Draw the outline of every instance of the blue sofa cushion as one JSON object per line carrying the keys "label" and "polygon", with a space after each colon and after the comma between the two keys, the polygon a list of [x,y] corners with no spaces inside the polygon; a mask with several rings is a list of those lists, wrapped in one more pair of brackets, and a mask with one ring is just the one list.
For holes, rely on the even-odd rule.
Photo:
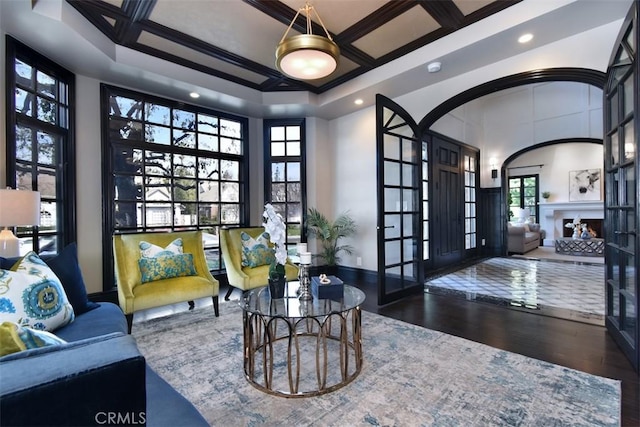
{"label": "blue sofa cushion", "polygon": [[85,313],[77,317],[75,321],[55,331],[56,336],[63,339],[68,342],[76,341],[96,336],[120,332],[126,334],[128,330],[126,319],[118,305],[107,302],[101,302],[98,308]]}

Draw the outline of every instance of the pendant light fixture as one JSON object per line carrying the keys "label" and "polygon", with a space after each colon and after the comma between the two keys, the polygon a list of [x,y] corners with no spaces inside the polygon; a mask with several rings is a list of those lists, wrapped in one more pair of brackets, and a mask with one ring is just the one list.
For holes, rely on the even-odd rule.
{"label": "pendant light fixture", "polygon": [[[334,72],[337,67],[340,53],[339,47],[332,39],[320,17],[313,6],[306,2],[305,6],[299,9],[286,31],[276,49],[276,67],[284,74],[292,78],[300,80],[311,80],[323,78]],[[287,38],[288,34],[299,15],[303,10],[306,16],[306,33]],[[311,13],[314,13],[325,32],[327,37],[312,34],[312,26]]]}

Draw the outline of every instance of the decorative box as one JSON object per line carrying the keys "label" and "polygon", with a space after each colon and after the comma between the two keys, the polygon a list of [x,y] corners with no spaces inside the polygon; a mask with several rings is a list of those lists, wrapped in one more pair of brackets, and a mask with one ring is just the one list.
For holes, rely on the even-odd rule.
{"label": "decorative box", "polygon": [[341,300],[344,294],[344,285],[341,279],[340,279],[335,276],[326,276],[332,283],[326,284],[320,283],[320,279],[317,275],[311,278],[311,288],[314,298],[320,299],[324,299]]}

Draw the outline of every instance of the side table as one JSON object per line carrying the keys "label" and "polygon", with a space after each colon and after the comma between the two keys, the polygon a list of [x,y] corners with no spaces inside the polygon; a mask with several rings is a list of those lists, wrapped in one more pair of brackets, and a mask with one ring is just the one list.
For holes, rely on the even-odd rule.
{"label": "side table", "polygon": [[296,292],[299,282],[288,282],[285,297],[281,299],[271,299],[267,286],[246,292],[240,303],[243,310],[244,340],[244,370],[246,379],[259,390],[282,397],[304,397],[321,395],[338,389],[354,380],[361,371],[363,360],[360,305],[365,299],[364,292],[352,286],[344,285],[344,297],[338,301],[314,298],[311,302],[297,299]]}

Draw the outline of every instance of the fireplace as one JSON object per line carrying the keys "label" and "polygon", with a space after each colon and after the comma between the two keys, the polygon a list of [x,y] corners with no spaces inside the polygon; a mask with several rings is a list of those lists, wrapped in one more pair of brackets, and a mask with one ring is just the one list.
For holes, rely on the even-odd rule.
{"label": "fireplace", "polygon": [[[587,225],[589,229],[595,231],[595,237],[599,238],[603,238],[603,219],[589,218],[582,218],[581,223]],[[572,237],[573,232],[572,228],[563,227],[563,237]],[[573,222],[574,218],[563,218],[563,224]]]}

